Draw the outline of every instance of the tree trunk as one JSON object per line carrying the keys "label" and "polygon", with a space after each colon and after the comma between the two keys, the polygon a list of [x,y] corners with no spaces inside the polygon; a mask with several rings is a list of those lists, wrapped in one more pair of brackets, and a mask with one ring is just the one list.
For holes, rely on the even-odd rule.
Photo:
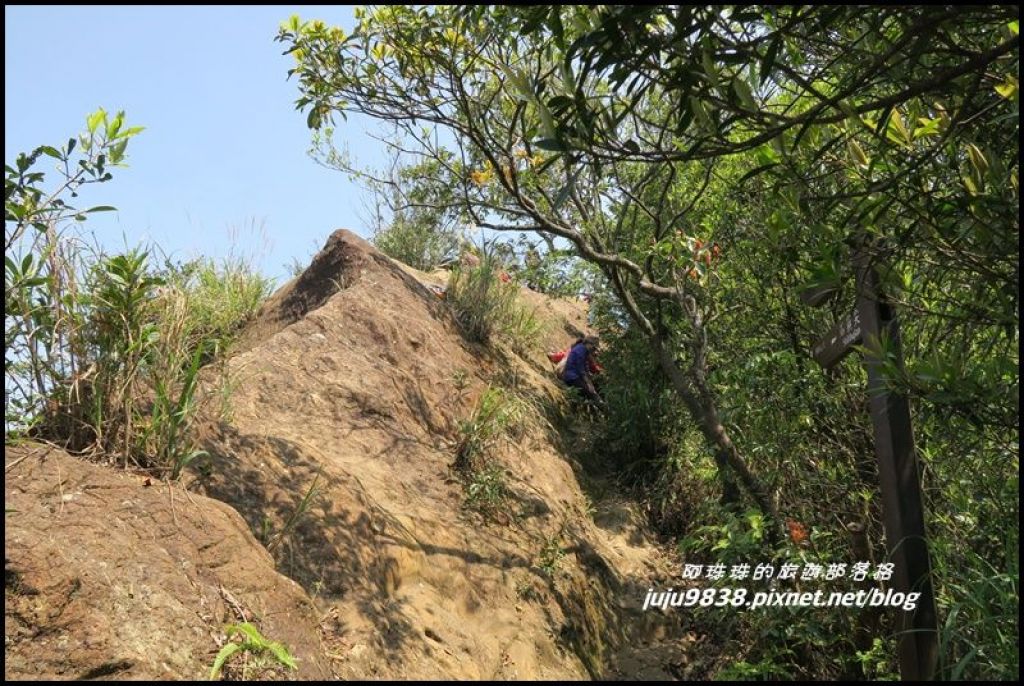
{"label": "tree trunk", "polygon": [[767,528],[770,540],[776,541],[781,528],[778,514],[770,498],[763,487],[746,465],[722,424],[713,398],[708,388],[700,393],[677,363],[661,337],[652,335],[649,340],[661,368],[668,377],[673,388],[685,403],[689,412],[700,428],[705,438],[714,447],[716,464],[723,481],[723,500],[728,501],[737,497],[731,472],[735,473],[763,513],[770,520]]}

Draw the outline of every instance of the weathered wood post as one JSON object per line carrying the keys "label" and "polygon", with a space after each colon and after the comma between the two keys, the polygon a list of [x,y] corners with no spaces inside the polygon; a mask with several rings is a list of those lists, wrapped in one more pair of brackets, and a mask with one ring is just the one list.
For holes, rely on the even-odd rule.
{"label": "weathered wood post", "polygon": [[893,586],[900,592],[921,592],[916,609],[911,612],[898,611],[900,635],[899,654],[901,677],[905,680],[930,680],[934,678],[937,659],[937,625],[918,468],[912,431],[909,401],[905,395],[888,390],[881,369],[883,362],[882,355],[888,353],[902,369],[903,361],[899,328],[895,313],[879,287],[879,279],[867,251],[858,250],[854,257],[857,274],[857,304],[865,353],[863,361],[868,375],[868,389],[879,474],[888,557],[894,563]]}
{"label": "weathered wood post", "polygon": [[[895,564],[891,585],[901,593],[920,592],[915,611],[899,611],[899,661],[902,680],[930,680],[934,678],[937,660],[937,623],[925,529],[919,475],[912,432],[909,402],[906,396],[888,390],[882,373],[883,355],[889,354],[902,369],[903,362],[898,323],[894,311],[885,299],[868,251],[858,247],[855,253],[857,304],[853,312],[836,323],[829,332],[812,346],[812,356],[824,369],[830,369],[851,352],[855,343],[863,342],[865,353],[863,361],[868,375],[868,389],[881,493],[888,559]],[[831,288],[819,287],[799,294],[806,304],[819,307],[835,293]]]}

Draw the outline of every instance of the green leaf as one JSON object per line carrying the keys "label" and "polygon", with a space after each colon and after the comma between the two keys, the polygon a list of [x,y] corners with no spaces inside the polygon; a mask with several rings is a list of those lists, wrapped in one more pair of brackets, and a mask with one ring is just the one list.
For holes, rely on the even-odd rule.
{"label": "green leaf", "polygon": [[90,135],[95,135],[96,130],[103,121],[105,121],[107,114],[102,107],[95,112],[87,116],[87,129]]}
{"label": "green leaf", "polygon": [[227,659],[242,648],[240,644],[232,642],[225,645],[218,653],[211,669],[209,680],[217,680],[222,669]]}
{"label": "green leaf", "polygon": [[757,111],[757,105],[753,97],[752,91],[744,79],[738,76],[733,78],[733,88],[743,105],[751,111]]}
{"label": "green leaf", "polygon": [[111,164],[118,165],[124,157],[124,152],[126,148],[128,141],[126,138],[111,146],[110,159]]}
{"label": "green leaf", "polygon": [[115,116],[107,125],[106,130],[106,135],[108,139],[115,139],[123,124],[124,116],[124,111],[120,110]]}
{"label": "green leaf", "polygon": [[571,98],[564,95],[558,95],[549,99],[547,102],[548,107],[557,110],[567,109],[574,104],[574,100]]}
{"label": "green leaf", "polygon": [[737,183],[737,185],[742,185],[746,181],[751,178],[778,165],[777,161],[762,165],[744,174]]}
{"label": "green leaf", "polygon": [[701,52],[702,67],[712,85],[717,89],[721,88],[717,70],[710,50],[706,49]]}
{"label": "green leaf", "polygon": [[782,159],[781,155],[774,148],[767,144],[757,147],[756,156],[759,163],[763,165],[772,165],[780,163]]}
{"label": "green leaf", "polygon": [[292,669],[297,669],[297,664],[295,659],[284,645],[278,642],[271,642],[267,644],[267,649],[271,651],[280,663]]}
{"label": "green leaf", "polygon": [[555,123],[550,111],[545,104],[539,100],[536,96],[532,96],[531,98],[541,118],[542,124],[546,135],[554,138],[557,134]]}
{"label": "green leaf", "polygon": [[906,126],[898,110],[892,109],[887,129],[887,138],[893,142],[904,146],[909,147],[913,140],[910,132]]}
{"label": "green leaf", "polygon": [[1008,28],[1013,35],[1019,35],[1019,20],[1014,20],[1007,24]]}
{"label": "green leaf", "polygon": [[240,622],[242,623],[228,625],[225,630],[229,637],[237,633],[241,633],[248,637],[249,640],[255,643],[260,644],[264,643],[264,639],[255,626],[248,622]]}
{"label": "green leaf", "polygon": [[989,164],[985,156],[977,146],[970,142],[967,146],[968,155],[971,163],[975,170],[977,171],[979,178],[983,176],[988,172]]}
{"label": "green leaf", "polygon": [[862,148],[856,140],[850,139],[848,142],[848,148],[854,160],[859,166],[866,167],[869,165],[870,160]]}
{"label": "green leaf", "polygon": [[534,141],[533,145],[538,148],[545,150],[557,152],[566,152],[568,149],[562,142],[554,138],[543,138]]}
{"label": "green leaf", "polygon": [[698,98],[694,96],[690,96],[690,107],[699,123],[706,131],[711,132],[714,130],[714,126],[706,110],[702,101]]}
{"label": "green leaf", "polygon": [[915,139],[926,136],[933,135],[938,135],[940,132],[941,119],[937,118],[930,119],[928,118],[922,117],[918,119],[920,125],[914,129],[913,136]]}
{"label": "green leaf", "polygon": [[112,211],[116,211],[116,208],[112,206],[96,206],[83,211],[86,213]]}
{"label": "green leaf", "polygon": [[1002,97],[1009,100],[1013,100],[1018,91],[1018,80],[1012,75],[1008,74],[1003,82],[995,86],[996,92]]}
{"label": "green leaf", "polygon": [[765,54],[759,65],[760,80],[760,84],[763,85],[771,73],[782,42],[781,36],[776,35]]}

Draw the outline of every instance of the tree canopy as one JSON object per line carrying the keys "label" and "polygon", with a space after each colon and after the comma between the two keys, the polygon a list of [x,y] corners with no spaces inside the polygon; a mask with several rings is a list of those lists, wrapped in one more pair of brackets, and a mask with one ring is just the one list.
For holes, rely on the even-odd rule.
{"label": "tree canopy", "polygon": [[[981,575],[985,558],[1015,569],[1014,531],[998,526],[956,552],[943,546],[963,533],[961,515],[990,522],[1017,513],[1019,214],[1018,9],[1012,6],[687,6],[379,7],[358,11],[354,33],[293,16],[277,34],[294,58],[300,108],[313,129],[329,124],[335,114],[359,113],[398,127],[402,149],[432,165],[435,173],[417,182],[445,190],[418,196],[485,228],[561,238],[601,272],[606,284],[598,305],[629,326],[616,334],[627,355],[621,361],[622,413],[644,408],[648,415],[623,415],[639,445],[671,452],[688,440],[668,398],[679,400],[712,456],[725,503],[737,504],[740,484],[768,522],[766,540],[777,540],[787,513],[809,514],[824,488],[845,516],[864,516],[862,492],[875,482],[865,458],[861,370],[850,363],[825,376],[809,364],[809,346],[853,305],[853,250],[866,255],[904,323],[906,367],[880,349],[887,384],[918,402],[918,430],[941,570],[963,565]],[[997,611],[988,606],[979,625],[958,634],[946,676],[970,653],[967,647]],[[832,293],[831,305],[819,311],[801,306],[797,294],[808,287]],[[949,579],[939,591],[944,608],[966,607],[973,595],[954,592]],[[976,673],[1000,673],[991,661]]]}

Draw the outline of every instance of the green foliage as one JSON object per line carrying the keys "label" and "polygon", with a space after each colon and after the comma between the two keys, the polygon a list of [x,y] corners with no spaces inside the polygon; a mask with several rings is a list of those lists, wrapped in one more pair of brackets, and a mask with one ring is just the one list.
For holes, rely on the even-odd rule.
{"label": "green foliage", "polygon": [[[87,118],[87,131],[61,148],[42,145],[29,154],[19,154],[13,166],[5,164],[5,436],[9,438],[29,431],[46,416],[47,398],[68,393],[74,386],[68,381],[88,370],[87,365],[77,365],[87,343],[81,339],[80,284],[84,270],[81,259],[84,246],[66,235],[70,221],[84,222],[90,213],[114,209],[104,205],[80,211],[67,203],[66,196],[76,197],[83,186],[104,182],[112,178],[107,166],[122,166],[127,141],[143,129],[136,127],[123,129],[123,112],[110,119],[102,108]],[[40,162],[49,159],[56,160],[58,181],[47,188],[47,172],[37,170]]]}
{"label": "green foliage", "polygon": [[453,309],[464,334],[471,342],[490,343],[496,335],[502,336],[516,351],[527,351],[533,347],[542,326],[530,308],[519,300],[519,286],[513,281],[503,282],[500,276],[504,267],[493,253],[484,253],[478,266],[467,267],[457,264],[452,268],[447,290],[447,299]]}
{"label": "green foliage", "polygon": [[891,649],[885,642],[878,638],[874,638],[870,649],[866,651],[856,651],[856,657],[860,665],[861,672],[867,680],[882,681],[897,681],[900,675],[892,670]]}
{"label": "green foliage", "polygon": [[[5,328],[6,441],[26,437],[50,440],[68,449],[148,469],[177,479],[186,465],[205,454],[194,447],[188,428],[197,410],[196,393],[200,367],[229,341],[242,321],[253,313],[269,291],[269,283],[238,260],[219,266],[208,260],[155,270],[149,250],[137,247],[112,256],[86,247],[69,222],[84,220],[87,213],[72,209],[61,197],[76,194],[83,184],[109,180],[105,164],[122,166],[127,140],[142,129],[124,127],[123,113],[111,118],[101,110],[88,117],[86,132],[59,151],[45,145],[7,169],[6,217]],[[41,154],[59,160],[62,180],[53,191],[44,191],[45,173],[31,170]]]}
{"label": "green foliage", "polygon": [[[160,334],[152,315],[157,288],[164,285],[163,280],[148,274],[148,252],[136,249],[122,255],[99,258],[88,275],[76,314],[80,328],[76,331],[84,345],[81,363],[89,363],[96,373],[80,395],[88,398],[85,414],[92,420],[90,426],[96,431],[95,442],[108,450],[133,455],[138,438],[135,431],[135,422],[141,411],[141,375],[146,362],[152,355]],[[168,413],[162,416],[173,426],[180,420]],[[174,428],[168,432],[173,444]],[[67,397],[66,402],[73,403],[73,397]]]}
{"label": "green foliage", "polygon": [[238,257],[228,257],[218,262],[210,258],[200,258],[180,264],[167,263],[165,277],[170,288],[183,299],[188,311],[189,337],[209,347],[205,355],[226,349],[234,339],[240,328],[253,317],[272,290],[273,282],[258,273],[250,262]]}
{"label": "green foliage", "polygon": [[488,387],[481,395],[472,414],[467,418],[459,422],[455,465],[457,470],[465,474],[481,472],[489,450],[510,431],[514,429],[522,420],[520,404],[497,387]]}
{"label": "green foliage", "polygon": [[727,565],[738,564],[757,558],[765,552],[764,517],[759,511],[749,510],[740,514],[719,511],[714,513],[722,523],[704,525],[696,528],[683,539],[680,545],[681,550],[690,558],[713,560]]}
{"label": "green foliage", "polygon": [[562,249],[548,249],[542,253],[536,250],[536,245],[520,237],[518,243],[525,245],[523,265],[519,275],[521,281],[533,290],[556,297],[574,297],[591,290],[591,270],[586,263],[575,257],[572,250]]}
{"label": "green foliage", "polygon": [[466,498],[465,506],[476,510],[487,516],[494,516],[506,503],[509,496],[509,491],[504,469],[498,464],[492,463],[475,472],[467,478],[465,485]]}
{"label": "green foliage", "polygon": [[461,478],[466,492],[465,505],[479,511],[486,516],[493,517],[504,507],[510,494],[504,468],[494,459],[492,452],[504,441],[511,437],[521,426],[525,409],[517,397],[498,388],[489,386],[481,395],[472,414],[457,425],[458,438],[454,468]]}
{"label": "green foliage", "polygon": [[[296,661],[284,644],[266,639],[255,626],[247,622],[225,626],[228,641],[218,653],[211,668],[209,680],[218,680],[228,660],[238,653],[247,657],[241,672],[241,679],[246,680],[248,672],[254,671],[258,674],[267,665],[275,664],[294,670],[298,668]],[[256,660],[251,666],[247,656],[253,656]],[[230,640],[236,636],[241,637],[240,643]]]}
{"label": "green foliage", "polygon": [[537,564],[541,571],[549,578],[553,578],[566,555],[566,551],[562,548],[561,541],[562,533],[561,529],[556,535],[546,539],[540,551]]}
{"label": "green foliage", "polygon": [[457,257],[462,238],[460,225],[463,219],[452,203],[453,185],[446,181],[447,167],[438,161],[424,160],[410,163],[400,151],[402,147],[400,141],[385,141],[390,158],[385,170],[379,171],[356,169],[350,161],[347,152],[339,150],[334,144],[333,129],[315,132],[311,155],[322,165],[348,174],[352,180],[360,183],[367,192],[369,201],[363,204],[371,213],[364,219],[373,229],[373,243],[385,254],[419,270],[430,271],[454,261]]}
{"label": "green foliage", "polygon": [[[481,227],[560,238],[603,273],[596,304],[607,352],[604,394],[610,404],[606,449],[610,461],[657,486],[654,514],[688,521],[672,528],[692,542],[691,554],[742,556],[768,545],[736,508],[719,508],[708,495],[709,464],[725,433],[785,516],[807,525],[817,557],[845,559],[845,523],[860,522],[873,542],[883,538],[864,372],[855,354],[826,375],[811,362],[808,348],[854,306],[853,245],[860,246],[881,275],[885,296],[901,321],[905,366],[890,356],[884,370],[889,386],[910,395],[923,478],[938,605],[948,622],[942,637],[944,677],[1017,679],[1017,586],[1007,582],[1017,571],[1019,375],[1019,122],[1017,9],[1009,6],[714,6],[657,6],[387,7],[361,13],[351,37],[310,21],[284,26],[278,39],[290,46],[308,123],[317,128],[336,113],[360,112],[395,125],[421,145],[416,153],[441,165],[463,212]],[[838,678],[859,658],[843,639],[845,617],[769,612],[745,615],[723,628],[737,656],[729,677]],[[869,677],[893,674],[894,627],[883,625],[881,642],[858,661]],[[440,149],[417,128],[425,113],[452,135],[454,152]],[[833,299],[821,309],[803,306],[796,293],[810,283],[829,287]]]}
{"label": "green foliage", "polygon": [[[607,405],[606,420],[596,428],[604,434],[597,444],[619,473],[639,482],[658,474],[664,465],[664,459],[675,439],[665,417],[673,401],[667,390],[664,377],[657,370],[646,341],[633,334],[621,336],[605,335],[599,358],[604,371],[601,375],[602,393]],[[593,307],[599,311],[597,322],[603,328],[610,329],[612,316],[600,311],[604,303],[598,302]]]}
{"label": "green foliage", "polygon": [[373,243],[385,254],[419,270],[430,271],[451,261],[456,256],[459,245],[459,236],[453,232],[443,232],[434,227],[426,225],[422,222],[413,222],[400,218],[395,218],[390,225],[374,232]]}

